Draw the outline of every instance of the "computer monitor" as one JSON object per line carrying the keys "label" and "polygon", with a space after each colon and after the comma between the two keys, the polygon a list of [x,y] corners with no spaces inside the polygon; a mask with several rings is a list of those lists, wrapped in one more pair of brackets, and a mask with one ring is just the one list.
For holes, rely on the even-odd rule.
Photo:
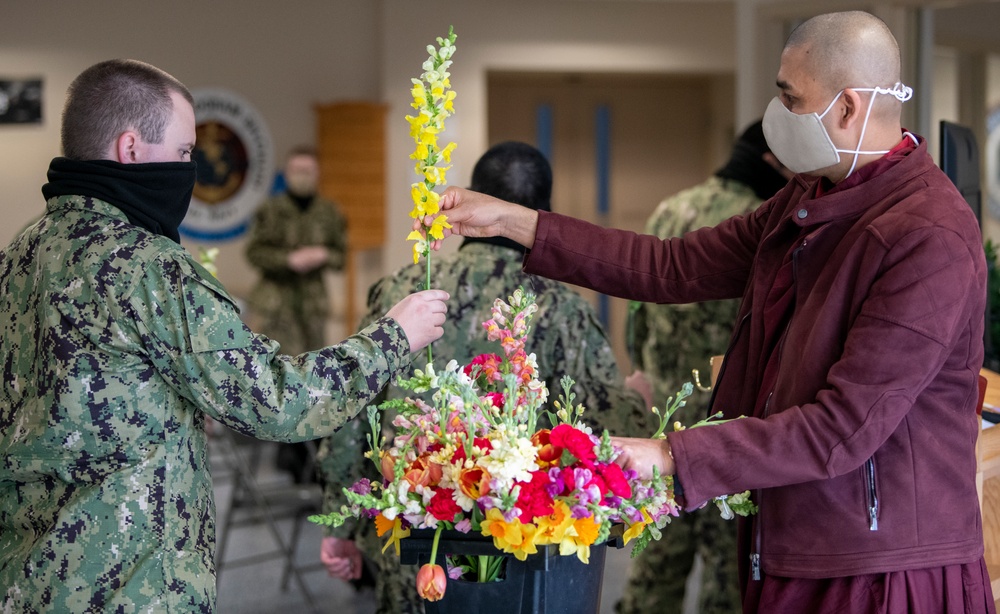
{"label": "computer monitor", "polygon": [[951,180],[972,209],[982,228],[982,196],[980,180],[980,163],[979,150],[974,133],[969,127],[946,121],[940,121],[940,168]]}

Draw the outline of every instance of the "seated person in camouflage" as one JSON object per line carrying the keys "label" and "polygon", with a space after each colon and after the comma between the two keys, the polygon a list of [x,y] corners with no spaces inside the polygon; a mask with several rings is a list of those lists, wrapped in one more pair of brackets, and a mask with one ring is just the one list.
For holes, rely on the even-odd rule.
{"label": "seated person in camouflage", "polygon": [[[509,297],[519,286],[536,295],[538,308],[526,350],[536,354],[541,379],[546,383],[552,400],[562,391],[558,381],[564,373],[574,378],[577,401],[585,405],[595,426],[646,437],[653,432],[647,400],[624,384],[606,335],[589,303],[565,285],[521,272],[524,248],[504,238],[466,239],[457,252],[432,259],[431,283],[449,292],[449,325],[445,335],[432,346],[439,365],[453,358],[463,363],[484,352],[496,352],[496,344],[487,340],[481,324],[490,318],[494,299]],[[423,611],[423,601],[415,594],[415,567],[401,568],[393,551],[383,555],[370,520],[334,528],[322,542],[321,555],[331,575],[349,580],[361,575],[362,552],[377,564],[376,587],[379,614]],[[542,152],[526,144],[506,141],[488,150],[474,166],[472,188],[537,209],[550,210],[552,171]],[[363,457],[367,424],[361,415],[342,430],[322,442],[320,467],[326,482],[325,511],[337,510],[345,502],[341,490],[363,476],[375,477],[373,465]],[[422,264],[408,266],[377,282],[369,292],[367,322],[374,320],[383,307],[421,286],[426,272]],[[643,388],[644,376],[629,377],[629,384]],[[403,392],[391,386],[385,390],[389,397],[401,397]],[[424,368],[418,356],[411,367]]]}
{"label": "seated person in camouflage", "polygon": [[[712,507],[695,513],[681,515],[664,528],[664,539],[650,543],[633,564],[623,596],[617,607],[618,614],[680,614],[683,610],[687,579],[698,555],[704,564],[697,593],[697,611],[703,614],[739,613],[742,609],[737,576],[736,545],[736,522],[724,520]],[[631,302],[627,338],[636,365],[653,379],[654,404],[663,408],[667,398],[692,378],[692,369],[707,371],[709,357],[725,353],[740,304],[733,299],[690,304],[670,305]],[[761,120],[749,125],[734,143],[728,162],[709,178],[662,201],[646,223],[645,232],[666,239],[707,226],[714,226],[733,216],[749,213],[787,184],[792,175],[771,153],[763,134]],[[686,425],[706,417],[710,393],[696,390],[674,417]]]}
{"label": "seated person in camouflage", "polygon": [[278,344],[245,328],[227,291],[179,245],[178,226],[187,209],[195,181],[195,164],[189,160],[196,136],[191,94],[180,82],[157,68],[132,60],[112,60],[89,67],[71,84],[63,116],[61,157],[53,159],[44,188],[47,213],[0,253],[0,363],[4,379],[0,398],[0,612],[214,612],[214,506],[204,427],[206,415],[248,436],[289,441],[327,436],[362,409],[408,360],[410,354],[441,335],[447,294],[439,290],[412,295],[342,344],[294,357],[278,355]]}

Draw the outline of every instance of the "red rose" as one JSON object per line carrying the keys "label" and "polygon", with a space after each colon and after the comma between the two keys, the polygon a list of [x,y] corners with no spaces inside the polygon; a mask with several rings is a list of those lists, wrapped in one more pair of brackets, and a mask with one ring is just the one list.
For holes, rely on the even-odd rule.
{"label": "red rose", "polygon": [[630,498],[632,495],[631,487],[626,478],[621,467],[615,463],[610,463],[599,468],[603,479],[609,490],[615,495],[622,498]]}
{"label": "red rose", "polygon": [[445,489],[437,488],[432,498],[426,507],[427,512],[437,519],[443,521],[454,522],[457,515],[463,512],[453,498],[453,491],[450,489]]}
{"label": "red rose", "polygon": [[552,429],[550,436],[550,443],[555,446],[563,448],[567,450],[576,458],[589,468],[593,466],[593,461],[597,459],[594,449],[595,444],[589,435],[567,424],[561,424]]}
{"label": "red rose", "polygon": [[526,483],[522,482],[517,483],[520,487],[518,499],[515,505],[522,511],[520,521],[524,524],[532,522],[534,518],[548,516],[552,514],[554,510],[553,500],[546,490],[546,486],[551,482],[546,471],[534,471],[530,482]]}

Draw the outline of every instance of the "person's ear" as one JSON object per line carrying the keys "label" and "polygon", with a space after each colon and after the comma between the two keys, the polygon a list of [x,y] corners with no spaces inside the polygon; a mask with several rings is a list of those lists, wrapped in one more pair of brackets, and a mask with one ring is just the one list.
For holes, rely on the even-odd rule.
{"label": "person's ear", "polygon": [[140,154],[141,142],[136,132],[130,130],[122,133],[116,140],[115,145],[115,151],[116,161],[122,164],[132,164],[140,162]]}
{"label": "person's ear", "polygon": [[846,88],[841,97],[842,105],[838,105],[840,108],[840,114],[838,117],[838,126],[843,129],[847,129],[857,122],[863,121],[865,108],[860,94],[851,88]]}

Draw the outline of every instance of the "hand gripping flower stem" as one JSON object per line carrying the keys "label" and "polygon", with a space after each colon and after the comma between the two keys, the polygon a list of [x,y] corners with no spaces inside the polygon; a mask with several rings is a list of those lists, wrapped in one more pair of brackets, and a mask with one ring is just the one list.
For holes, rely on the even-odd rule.
{"label": "hand gripping flower stem", "polygon": [[[414,263],[418,262],[421,255],[425,257],[425,290],[431,288],[431,270],[430,253],[432,240],[443,240],[443,230],[450,227],[444,214],[440,214],[439,195],[434,188],[446,185],[446,171],[450,169],[451,155],[456,143],[449,143],[441,149],[436,138],[444,129],[445,119],[454,113],[453,102],[456,95],[450,88],[450,75],[448,71],[455,48],[456,35],[450,27],[447,38],[437,37],[438,48],[428,44],[429,58],[423,64],[424,71],[420,78],[411,79],[413,101],[411,105],[418,113],[414,116],[405,117],[410,124],[410,134],[417,146],[410,158],[415,160],[415,172],[421,179],[411,185],[411,196],[415,207],[409,215],[419,223],[406,239],[415,241],[413,248]],[[432,362],[432,349],[428,346],[428,362]]]}

